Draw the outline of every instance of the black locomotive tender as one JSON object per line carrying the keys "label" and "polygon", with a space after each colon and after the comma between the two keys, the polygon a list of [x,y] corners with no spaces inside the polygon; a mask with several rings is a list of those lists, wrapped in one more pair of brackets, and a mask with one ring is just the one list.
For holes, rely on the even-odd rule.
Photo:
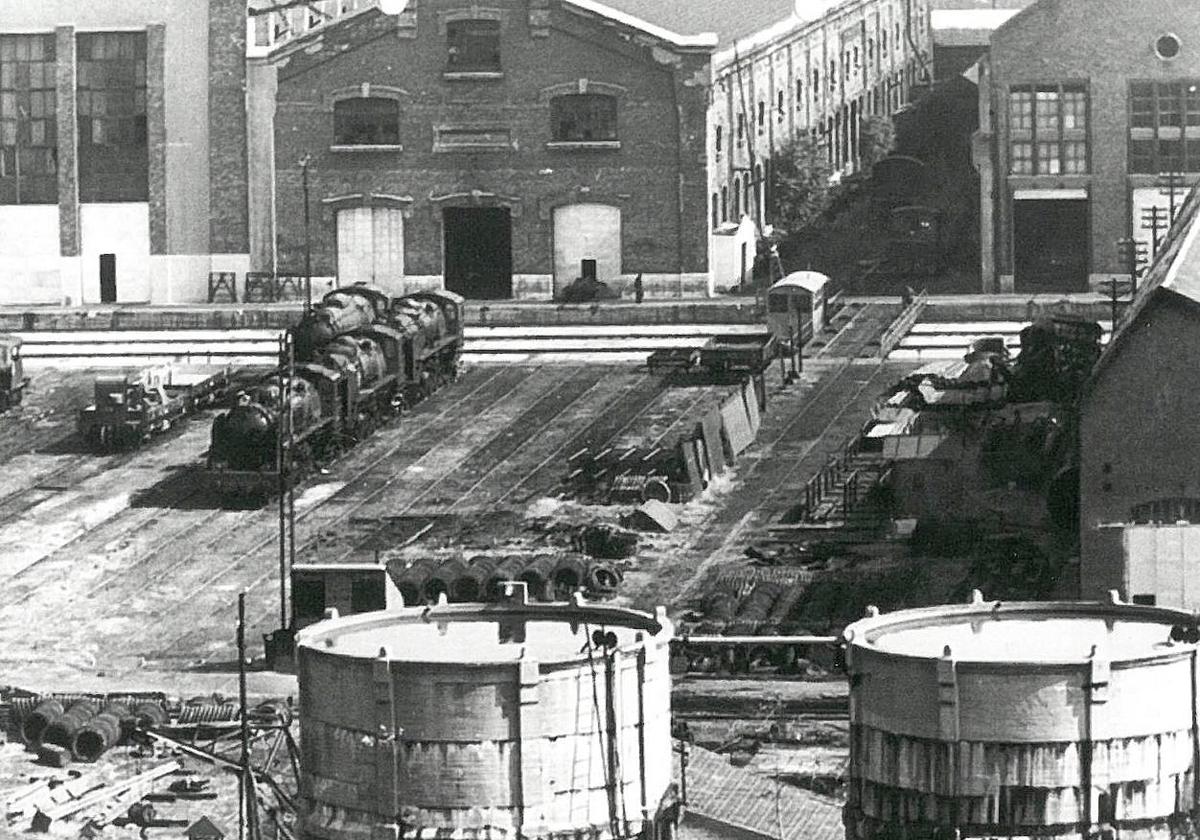
{"label": "black locomotive tender", "polygon": [[[455,377],[463,340],[463,298],[453,292],[437,290],[393,298],[384,291],[361,283],[331,291],[292,331],[294,374],[289,383],[287,370],[282,367],[237,396],[237,404],[214,421],[206,471],[211,485],[223,496],[262,501],[278,489],[280,464],[293,465],[285,480],[294,481],[313,463],[327,461],[364,438],[381,424]],[[286,433],[290,402],[291,434]],[[284,433],[282,443],[278,439],[282,418]]]}

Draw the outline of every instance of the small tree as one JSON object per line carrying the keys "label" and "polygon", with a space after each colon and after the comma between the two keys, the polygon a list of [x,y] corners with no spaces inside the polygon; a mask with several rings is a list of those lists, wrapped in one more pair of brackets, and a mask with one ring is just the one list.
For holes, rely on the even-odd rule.
{"label": "small tree", "polygon": [[785,144],[773,158],[773,218],[777,228],[781,228],[789,235],[797,234],[813,224],[829,208],[832,198],[830,184],[832,169],[825,151],[807,135],[800,135]]}
{"label": "small tree", "polygon": [[894,123],[890,117],[878,115],[864,117],[861,123],[861,158],[865,172],[869,175],[874,165],[892,153],[896,145],[896,129]]}

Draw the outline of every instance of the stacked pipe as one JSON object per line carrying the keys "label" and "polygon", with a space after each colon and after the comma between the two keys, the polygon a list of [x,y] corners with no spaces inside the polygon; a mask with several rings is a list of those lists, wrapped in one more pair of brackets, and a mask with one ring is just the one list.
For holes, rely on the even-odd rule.
{"label": "stacked pipe", "polygon": [[478,602],[484,600],[487,583],[497,565],[489,557],[473,557],[453,582],[449,596],[451,601],[460,602]]}
{"label": "stacked pipe", "polygon": [[126,721],[132,722],[129,708],[121,704],[107,704],[101,711],[82,724],[72,738],[71,750],[76,759],[81,761],[94,762],[108,749],[118,743],[126,731]]}
{"label": "stacked pipe", "polygon": [[50,719],[41,734],[39,743],[55,745],[70,751],[73,747],[75,737],[82,727],[98,714],[100,707],[94,700],[77,700],[69,705],[63,712]]}
{"label": "stacked pipe", "polygon": [[24,718],[22,723],[21,734],[23,740],[26,744],[33,745],[40,744],[44,733],[49,723],[65,712],[63,702],[53,698],[48,698],[40,701]]}

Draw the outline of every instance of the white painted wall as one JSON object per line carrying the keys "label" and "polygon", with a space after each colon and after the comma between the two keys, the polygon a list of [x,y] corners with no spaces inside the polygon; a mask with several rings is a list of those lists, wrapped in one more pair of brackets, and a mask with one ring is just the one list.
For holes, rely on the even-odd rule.
{"label": "white painted wall", "polygon": [[568,285],[580,275],[580,264],[583,259],[595,259],[597,263],[597,280],[619,286],[615,281],[622,272],[621,249],[621,210],[614,206],[590,203],[582,203],[559,207],[554,210],[554,283],[556,292]]}
{"label": "white painted wall", "polygon": [[750,216],[743,216],[736,230],[729,233],[714,234],[710,236],[710,248],[711,284],[714,289],[728,288],[738,284],[743,279],[742,272],[743,268],[742,261],[743,247],[745,254],[745,278],[749,278],[755,253],[756,237],[756,227]]}
{"label": "white painted wall", "polygon": [[117,302],[147,302],[151,300],[149,225],[149,208],[146,202],[84,204],[80,206],[81,242],[80,279],[84,303],[100,303],[99,256],[106,253],[116,254]]}
{"label": "white painted wall", "polygon": [[57,205],[0,205],[0,303],[61,303],[70,290],[65,292],[59,254],[59,213]]}
{"label": "white painted wall", "polygon": [[1156,598],[1156,605],[1192,610],[1200,609],[1200,525],[1182,523],[1165,525],[1129,525],[1124,528],[1126,563],[1126,593],[1131,599],[1134,595],[1153,594]]}

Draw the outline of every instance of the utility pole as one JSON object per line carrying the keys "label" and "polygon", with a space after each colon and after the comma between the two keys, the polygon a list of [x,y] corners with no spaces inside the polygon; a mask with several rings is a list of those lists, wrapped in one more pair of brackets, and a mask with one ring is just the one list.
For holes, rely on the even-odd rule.
{"label": "utility pole", "polygon": [[1168,225],[1174,224],[1177,211],[1177,196],[1186,190],[1182,174],[1176,171],[1161,173],[1158,178],[1159,194],[1168,199],[1168,206],[1169,210]]}
{"label": "utility pole", "polygon": [[238,655],[239,711],[241,750],[239,785],[241,795],[239,827],[239,840],[259,840],[260,834],[258,829],[256,793],[250,754],[250,735],[247,702],[247,690],[245,628],[245,592],[238,595],[237,651]]}
{"label": "utility pole", "polygon": [[292,334],[289,329],[282,334],[280,344],[280,401],[276,424],[276,459],[278,503],[279,555],[279,594],[280,628],[285,629],[289,626],[288,615],[287,588],[288,571],[295,558],[294,525],[294,488],[291,475],[294,459],[294,439],[292,401],[292,382],[295,371],[294,346]]}
{"label": "utility pole", "polygon": [[311,154],[307,154],[298,162],[301,168],[302,180],[304,232],[305,240],[305,313],[310,312],[312,305],[312,292],[311,283],[312,279],[311,262],[310,204],[308,170],[311,162]]}
{"label": "utility pole", "polygon": [[1126,266],[1130,279],[1130,298],[1136,297],[1138,282],[1148,260],[1148,247],[1146,243],[1132,238],[1121,238],[1117,243],[1121,262]]}
{"label": "utility pole", "polygon": [[1167,209],[1156,205],[1141,209],[1141,224],[1143,228],[1151,230],[1151,256],[1157,256],[1161,235],[1166,233],[1170,223]]}

